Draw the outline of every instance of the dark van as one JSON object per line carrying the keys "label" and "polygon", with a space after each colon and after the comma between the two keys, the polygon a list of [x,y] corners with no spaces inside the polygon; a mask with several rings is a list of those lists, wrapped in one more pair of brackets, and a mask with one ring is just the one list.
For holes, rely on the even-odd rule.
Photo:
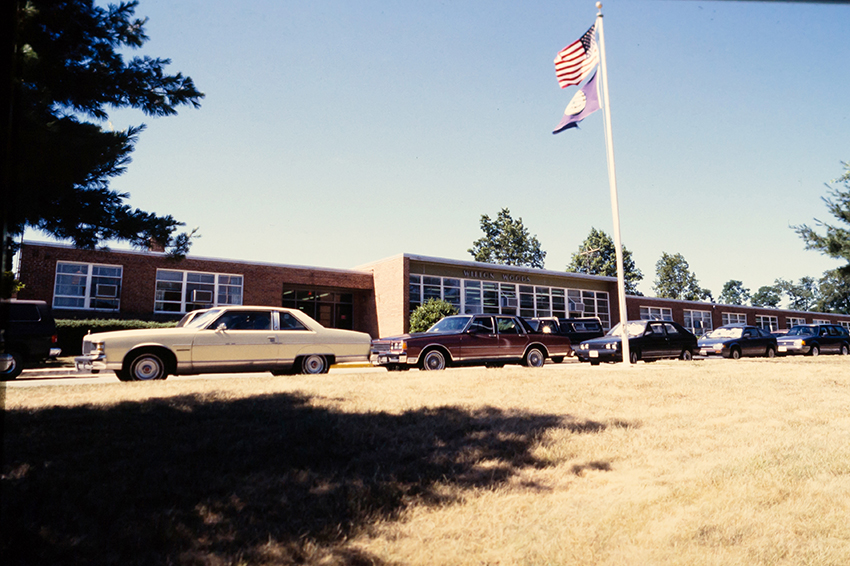
{"label": "dark van", "polygon": [[37,363],[49,358],[56,358],[61,352],[59,347],[55,321],[51,310],[45,301],[5,299],[0,301],[0,324],[2,324],[5,353],[12,358],[5,364],[0,364],[0,379],[5,380],[15,379],[21,372],[25,364]]}

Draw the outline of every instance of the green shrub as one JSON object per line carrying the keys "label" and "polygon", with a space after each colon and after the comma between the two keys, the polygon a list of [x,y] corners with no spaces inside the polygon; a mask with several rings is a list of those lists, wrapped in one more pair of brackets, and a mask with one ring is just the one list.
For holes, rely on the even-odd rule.
{"label": "green shrub", "polygon": [[444,317],[458,314],[458,310],[451,304],[443,300],[435,299],[430,299],[420,306],[411,313],[410,320],[410,332],[412,333],[425,331]]}
{"label": "green shrub", "polygon": [[58,345],[62,350],[62,356],[71,356],[80,355],[83,338],[87,333],[93,333],[144,328],[164,328],[176,326],[176,321],[162,322],[135,320],[103,319],[86,319],[82,320],[64,319],[56,319]]}

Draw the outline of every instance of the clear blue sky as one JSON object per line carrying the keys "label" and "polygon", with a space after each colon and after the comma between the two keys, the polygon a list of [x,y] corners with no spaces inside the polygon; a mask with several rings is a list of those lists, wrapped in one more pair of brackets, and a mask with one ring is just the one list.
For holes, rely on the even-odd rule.
{"label": "clear blue sky", "polygon": [[[576,87],[560,90],[555,79],[553,56],[592,25],[597,11],[591,0],[422,2],[402,1],[261,1],[141,0],[137,15],[147,16],[149,41],[138,53],[171,58],[170,71],[187,73],[206,95],[201,109],[182,108],[176,117],[153,119],[131,110],[112,113],[113,127],[147,123],[127,172],[112,183],[113,189],[130,193],[129,205],[175,217],[200,231],[191,255],[346,269],[403,252],[465,260],[472,259],[467,250],[480,235],[479,217],[508,207],[541,242],[548,269],[563,270],[592,227],[613,233],[601,111],[584,120],[580,129],[551,135]],[[718,296],[725,281],[737,278],[753,291],[776,280],[819,275],[841,263],[805,249],[789,225],[833,221],[821,200],[828,181],[842,174],[841,161],[850,161],[849,5],[681,0],[606,0],[603,7],[623,240],[645,277],[640,289],[649,296],[661,252],[683,254],[702,285]]]}

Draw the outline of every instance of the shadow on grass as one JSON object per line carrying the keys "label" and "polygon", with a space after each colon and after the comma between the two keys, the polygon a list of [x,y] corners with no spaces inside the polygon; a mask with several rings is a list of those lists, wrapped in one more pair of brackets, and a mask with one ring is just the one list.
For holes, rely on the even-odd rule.
{"label": "shadow on grass", "polygon": [[349,414],[309,406],[308,399],[288,394],[233,400],[184,396],[107,407],[51,408],[35,412],[13,411],[5,412],[0,549],[6,564],[261,564],[302,563],[375,564],[375,559],[344,550],[343,542],[380,518],[394,518],[410,503],[446,503],[446,487],[496,486],[523,468],[545,466],[531,455],[536,440],[550,427],[571,427],[576,432],[599,433],[604,425],[564,423],[560,416],[506,412],[492,408],[472,411],[451,407],[416,410],[397,415],[383,413]]}

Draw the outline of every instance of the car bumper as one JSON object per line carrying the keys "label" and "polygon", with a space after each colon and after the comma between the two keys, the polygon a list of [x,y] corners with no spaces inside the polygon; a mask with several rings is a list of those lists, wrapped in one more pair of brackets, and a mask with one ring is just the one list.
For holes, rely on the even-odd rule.
{"label": "car bumper", "polygon": [[808,354],[811,350],[811,346],[805,346],[783,345],[778,345],[777,350],[778,354]]}
{"label": "car bumper", "polygon": [[575,350],[576,355],[581,362],[617,362],[622,361],[622,355],[620,350]]}
{"label": "car bumper", "polygon": [[716,350],[712,348],[699,348],[699,356],[710,357],[715,357],[713,356],[721,357],[725,357],[723,358],[729,357],[730,354],[728,350]]}
{"label": "car bumper", "polygon": [[76,370],[79,371],[90,371],[94,370],[99,371],[108,369],[105,354],[94,354],[90,355],[79,356],[74,358]]}
{"label": "car bumper", "polygon": [[372,353],[370,356],[370,362],[372,365],[379,366],[394,364],[408,364],[409,360],[406,353]]}

